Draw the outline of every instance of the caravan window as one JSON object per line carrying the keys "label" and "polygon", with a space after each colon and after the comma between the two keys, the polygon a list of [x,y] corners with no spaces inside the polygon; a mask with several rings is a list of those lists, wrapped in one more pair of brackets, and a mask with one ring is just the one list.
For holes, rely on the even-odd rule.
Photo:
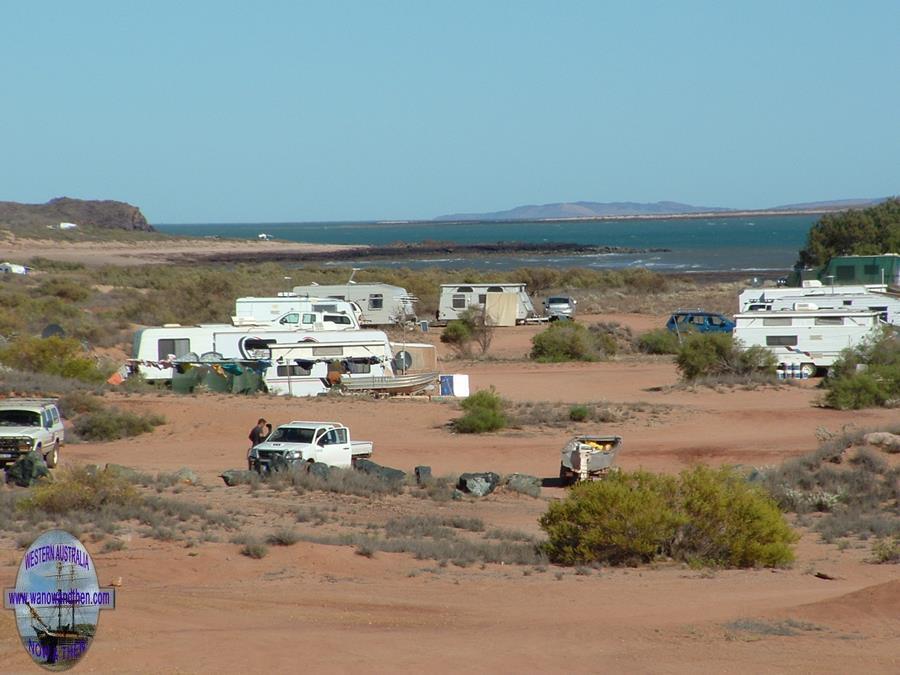
{"label": "caravan window", "polygon": [[342,301],[346,299],[346,297],[342,295],[332,295],[327,297],[338,300],[342,300]]}
{"label": "caravan window", "polygon": [[277,375],[283,377],[290,377],[307,376],[311,374],[311,368],[305,368],[300,365],[277,365]]}
{"label": "caravan window", "polygon": [[342,315],[324,315],[324,322],[342,325],[352,325],[351,321],[348,316]]}
{"label": "caravan window", "polygon": [[343,356],[343,347],[339,346],[319,346],[311,348],[314,356]]}
{"label": "caravan window", "polygon": [[383,294],[370,294],[368,301],[368,310],[379,310],[383,308]]}
{"label": "caravan window", "polygon": [[271,353],[270,349],[271,345],[276,344],[277,340],[271,339],[249,338],[242,341],[241,349],[248,358],[271,358]]}
{"label": "caravan window", "polygon": [[280,320],[280,324],[298,324],[300,319],[299,314],[297,313],[288,313]]}
{"label": "caravan window", "polygon": [[315,312],[323,312],[321,313],[330,312],[336,312],[338,307],[334,304],[314,304],[311,309]]}
{"label": "caravan window", "polygon": [[467,295],[456,294],[452,296],[452,309],[465,309],[467,305]]}
{"label": "caravan window", "polygon": [[472,287],[464,286],[462,286],[457,288],[457,293],[472,293],[473,291]]}
{"label": "caravan window", "polygon": [[190,340],[186,338],[182,339],[160,339],[158,342],[158,360],[167,360],[171,354],[177,358],[185,355],[190,352]]}
{"label": "caravan window", "polygon": [[371,364],[367,362],[357,361],[350,359],[345,362],[345,372],[349,374],[366,374],[371,373]]}
{"label": "caravan window", "polygon": [[482,305],[486,304],[486,294],[479,294],[478,297],[478,303]]}
{"label": "caravan window", "polygon": [[815,325],[820,326],[843,325],[843,317],[815,317]]}
{"label": "caravan window", "polygon": [[770,318],[763,318],[763,326],[792,326],[792,319],[788,317],[772,317]]}
{"label": "caravan window", "polygon": [[877,276],[880,272],[880,266],[873,264],[865,264],[864,267],[864,274],[868,276]]}
{"label": "caravan window", "polygon": [[792,336],[766,336],[766,346],[796,346],[798,343],[798,339],[796,335]]}
{"label": "caravan window", "polygon": [[504,288],[497,286],[491,286],[487,288],[487,292],[496,292],[500,293],[504,292]]}

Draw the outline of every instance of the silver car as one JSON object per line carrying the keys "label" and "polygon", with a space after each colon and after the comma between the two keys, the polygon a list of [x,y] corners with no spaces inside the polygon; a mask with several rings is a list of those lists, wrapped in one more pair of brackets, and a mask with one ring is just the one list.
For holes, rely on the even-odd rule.
{"label": "silver car", "polygon": [[543,303],[544,310],[550,321],[562,319],[574,319],[576,310],[576,299],[566,296],[549,296]]}

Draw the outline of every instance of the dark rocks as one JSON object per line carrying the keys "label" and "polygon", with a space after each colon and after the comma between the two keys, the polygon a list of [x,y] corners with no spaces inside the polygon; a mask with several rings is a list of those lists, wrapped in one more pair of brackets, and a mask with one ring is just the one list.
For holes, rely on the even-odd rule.
{"label": "dark rocks", "polygon": [[379,477],[387,482],[400,482],[404,481],[406,477],[406,473],[401,470],[380,465],[370,460],[364,459],[356,460],[355,467],[360,472]]}
{"label": "dark rocks", "polygon": [[6,482],[11,482],[21,487],[29,487],[36,483],[41,477],[49,476],[50,472],[41,454],[35,451],[31,451],[19,457],[12,465],[6,467]]}
{"label": "dark rocks", "polygon": [[173,475],[177,482],[188,485],[199,485],[201,481],[200,477],[192,470],[186,467],[183,467],[176,471]]}
{"label": "dark rocks", "polygon": [[422,486],[431,481],[432,477],[431,466],[416,466],[414,470],[417,485]]}
{"label": "dark rocks", "polygon": [[506,477],[504,484],[507,489],[527,495],[536,498],[540,496],[542,483],[541,479],[537,477],[525,474],[514,473]]}
{"label": "dark rocks", "polygon": [[249,484],[259,477],[256,472],[247,470],[225,470],[220,476],[228,487],[243,484]]}
{"label": "dark rocks", "polygon": [[325,481],[328,478],[331,467],[325,463],[319,462],[307,463],[308,473]]}
{"label": "dark rocks", "polygon": [[465,473],[460,476],[457,486],[459,490],[463,491],[475,496],[482,497],[494,491],[500,481],[500,476],[493,472],[484,472],[480,473]]}

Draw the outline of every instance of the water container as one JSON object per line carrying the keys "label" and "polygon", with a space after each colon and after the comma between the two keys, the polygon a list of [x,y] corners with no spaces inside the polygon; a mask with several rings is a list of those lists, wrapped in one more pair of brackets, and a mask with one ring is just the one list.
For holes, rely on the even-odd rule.
{"label": "water container", "polygon": [[790,366],[790,373],[789,377],[792,379],[799,379],[799,365],[793,362]]}
{"label": "water container", "polygon": [[778,380],[784,380],[786,376],[785,373],[785,364],[779,362],[776,369],[776,376]]}
{"label": "water container", "polygon": [[419,326],[422,333],[427,333],[429,329],[429,323],[427,320],[423,320],[419,322]]}

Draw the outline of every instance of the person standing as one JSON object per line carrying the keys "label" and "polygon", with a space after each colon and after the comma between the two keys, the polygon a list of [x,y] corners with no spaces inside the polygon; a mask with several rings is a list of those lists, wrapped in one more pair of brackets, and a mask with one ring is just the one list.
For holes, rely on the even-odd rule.
{"label": "person standing", "polygon": [[[267,432],[267,424],[265,418],[260,418],[255,426],[251,430],[249,434],[250,447],[251,449],[255,446],[263,442],[268,435]],[[271,430],[271,426],[269,426],[269,430]]]}

